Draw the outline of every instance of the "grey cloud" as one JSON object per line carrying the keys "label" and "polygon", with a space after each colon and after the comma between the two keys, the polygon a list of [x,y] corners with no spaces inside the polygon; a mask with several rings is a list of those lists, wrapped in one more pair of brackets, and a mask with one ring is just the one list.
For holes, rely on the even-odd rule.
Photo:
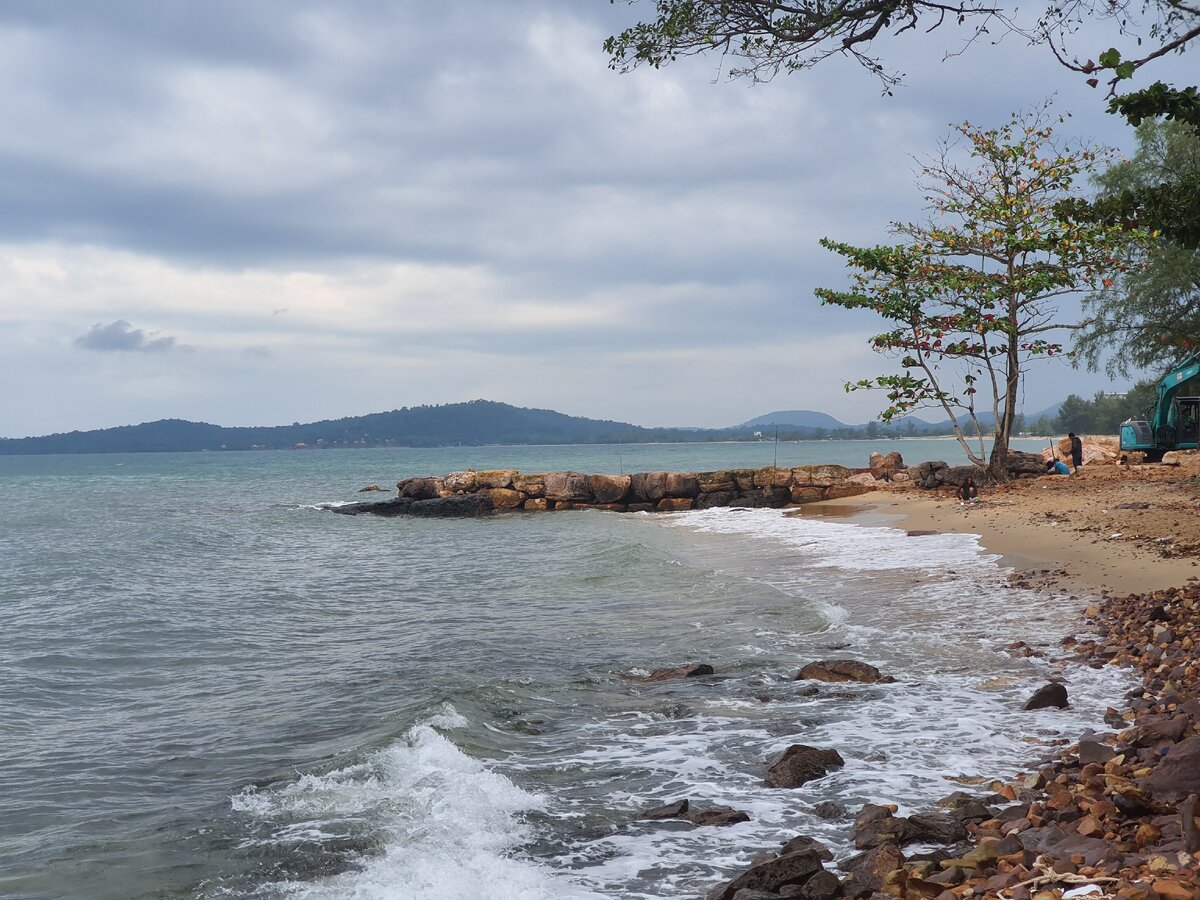
{"label": "grey cloud", "polygon": [[128,321],[118,319],[106,325],[99,323],[93,325],[85,334],[75,338],[75,345],[81,349],[103,352],[138,352],[145,353],[166,352],[177,348],[176,339],[170,336],[156,337],[149,335],[141,329],[134,329]]}

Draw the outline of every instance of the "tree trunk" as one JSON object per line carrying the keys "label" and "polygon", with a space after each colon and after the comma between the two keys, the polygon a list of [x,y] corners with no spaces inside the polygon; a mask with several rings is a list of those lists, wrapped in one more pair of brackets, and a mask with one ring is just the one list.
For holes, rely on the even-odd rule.
{"label": "tree trunk", "polygon": [[[1009,480],[1008,463],[1009,440],[1016,415],[1016,406],[1019,392],[1020,370],[1019,350],[1016,334],[1011,334],[1009,340],[1006,355],[1006,378],[1005,403],[1003,413],[996,422],[994,441],[988,467],[989,478],[995,482],[1003,482]],[[1015,309],[1011,315],[1011,321],[1017,322]],[[1015,307],[1015,298],[1009,305]]]}

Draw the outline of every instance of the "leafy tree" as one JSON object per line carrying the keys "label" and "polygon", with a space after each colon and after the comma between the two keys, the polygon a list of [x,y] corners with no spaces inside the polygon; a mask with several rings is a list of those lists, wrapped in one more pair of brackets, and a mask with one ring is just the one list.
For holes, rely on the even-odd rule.
{"label": "leafy tree", "polygon": [[1057,433],[1073,431],[1079,434],[1101,434],[1116,435],[1121,423],[1127,419],[1142,416],[1154,400],[1154,381],[1144,381],[1137,384],[1124,394],[1108,394],[1101,392],[1096,393],[1091,402],[1073,394],[1068,396],[1062,405],[1057,419],[1052,430]]}
{"label": "leafy tree", "polygon": [[1119,277],[1106,280],[1084,302],[1086,320],[1077,345],[1077,361],[1094,369],[1103,365],[1111,376],[1148,368],[1166,368],[1176,359],[1200,348],[1200,133],[1179,122],[1145,122],[1137,130],[1139,147],[1133,158],[1117,163],[1096,178],[1102,190],[1097,209],[1110,202],[1133,207],[1135,219],[1154,229],[1151,243],[1130,245],[1135,254],[1130,267]]}
{"label": "leafy tree", "polygon": [[[891,404],[879,417],[886,422],[920,407],[942,407],[969,459],[995,480],[1006,480],[1008,447],[1015,420],[1022,373],[1033,359],[1054,356],[1063,348],[1050,337],[1067,324],[1057,321],[1055,299],[1095,285],[1120,259],[1118,251],[1131,235],[1112,225],[1059,216],[1062,201],[1072,196],[1074,179],[1093,170],[1095,153],[1058,145],[1044,111],[1013,116],[1006,125],[984,131],[966,122],[956,127],[957,141],[944,144],[938,157],[922,166],[927,202],[937,218],[920,225],[892,223],[891,232],[905,238],[899,245],[861,248],[825,239],[821,244],[844,256],[853,273],[850,290],[816,290],[825,304],[874,311],[885,320],[888,329],[869,340],[875,350],[898,358],[902,371],[848,384],[846,389],[883,388]],[[979,404],[996,418],[990,454],[979,437],[973,447],[969,434],[982,434]],[[964,148],[970,158],[960,163],[958,154]]]}
{"label": "leafy tree", "polygon": [[[658,67],[680,58],[714,51],[737,60],[730,73],[767,81],[778,73],[806,69],[833,55],[850,56],[879,77],[889,89],[901,76],[886,69],[872,50],[874,40],[890,34],[927,33],[949,22],[969,28],[968,43],[996,28],[1018,33],[1035,43],[1046,44],[1064,66],[1088,75],[1093,86],[1106,74],[1114,85],[1165,54],[1181,52],[1200,35],[1200,7],[1192,0],[1072,0],[1050,3],[1037,18],[1021,22],[1019,7],[980,0],[840,0],[834,4],[815,0],[654,0],[655,17],[639,22],[605,41],[612,67],[625,71],[642,64]],[[1133,56],[1124,57],[1116,47],[1097,54],[1098,61],[1076,59],[1066,48],[1066,42],[1086,20],[1111,19],[1134,48]],[[1163,86],[1159,93],[1127,101],[1134,109],[1149,103],[1185,103],[1186,96]]]}

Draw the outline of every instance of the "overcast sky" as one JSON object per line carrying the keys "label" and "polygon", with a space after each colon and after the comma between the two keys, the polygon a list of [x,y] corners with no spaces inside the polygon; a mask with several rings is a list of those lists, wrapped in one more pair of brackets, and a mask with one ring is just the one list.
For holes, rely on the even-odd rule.
{"label": "overcast sky", "polygon": [[[929,154],[954,120],[995,124],[1057,92],[1057,110],[1074,113],[1064,133],[1130,148],[1130,131],[1104,112],[1103,96],[1016,39],[942,62],[962,32],[887,41],[877,49],[909,76],[891,98],[862,70],[839,60],[760,86],[725,79],[715,57],[622,76],[609,70],[600,43],[641,11],[601,0],[460,0],[447,4],[216,0],[204,3],[5,0],[0,15],[0,435],[22,436],[178,417],[230,425],[276,424],[482,398],[646,425],[725,426],[775,409],[812,408],[858,423],[873,417],[882,398],[840,388],[886,365],[865,348],[872,317],[818,306],[812,288],[846,284],[836,257],[816,245],[822,235],[862,244],[881,240],[888,220],[921,217],[911,155]],[[1105,379],[1057,363],[1034,372],[1024,391],[1027,410],[1110,386]]]}

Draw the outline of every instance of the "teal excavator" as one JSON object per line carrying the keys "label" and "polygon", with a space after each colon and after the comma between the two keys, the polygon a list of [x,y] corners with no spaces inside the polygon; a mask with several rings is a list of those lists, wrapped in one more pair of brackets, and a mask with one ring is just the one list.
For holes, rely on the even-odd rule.
{"label": "teal excavator", "polygon": [[1167,451],[1200,448],[1200,396],[1181,396],[1183,390],[1197,388],[1191,382],[1200,372],[1200,354],[1195,354],[1184,360],[1163,376],[1156,387],[1154,404],[1146,412],[1145,419],[1128,419],[1120,425],[1120,448],[1122,452],[1141,451],[1145,453],[1147,461],[1159,462]]}

